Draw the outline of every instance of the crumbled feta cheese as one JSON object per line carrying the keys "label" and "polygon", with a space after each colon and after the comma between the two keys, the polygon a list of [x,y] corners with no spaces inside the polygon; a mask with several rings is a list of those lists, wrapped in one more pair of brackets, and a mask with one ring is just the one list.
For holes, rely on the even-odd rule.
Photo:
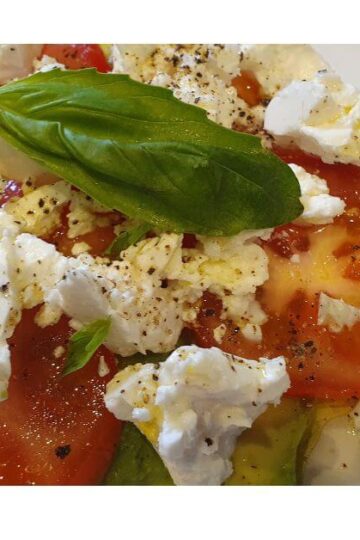
{"label": "crumbled feta cheese", "polygon": [[205,109],[211,119],[227,127],[231,127],[233,123],[252,132],[262,131],[265,107],[263,103],[251,107],[239,97],[231,82],[242,70],[249,70],[253,72],[261,84],[266,98],[271,98],[278,90],[291,82],[294,78],[299,79],[311,78],[319,69],[327,67],[310,45],[155,45],[114,45],[112,51],[112,57],[115,72],[128,73],[133,78],[146,83],[170,88],[176,97],[184,102],[194,104]]}
{"label": "crumbled feta cheese", "polygon": [[177,264],[171,264],[167,278],[178,281],[177,289],[179,294],[192,295],[196,300],[206,290],[218,295],[223,302],[224,316],[233,319],[235,323],[242,327],[249,322],[253,324],[263,324],[266,320],[266,316],[255,298],[255,293],[258,287],[268,279],[268,258],[264,249],[254,242],[260,238],[267,238],[270,233],[269,229],[262,231],[247,231],[232,237],[226,238],[198,237],[198,247],[193,249],[182,249],[182,260],[176,259]]}
{"label": "crumbled feta cheese", "polygon": [[[266,252],[255,242],[260,238],[267,238],[270,231],[248,231],[232,238],[199,238],[195,249],[182,249],[183,235],[165,234],[143,240],[123,251],[119,262],[83,253],[76,257],[65,257],[52,245],[31,234],[20,232],[26,225],[16,220],[7,210],[8,206],[0,212],[0,247],[3,251],[0,267],[5,285],[10,284],[0,307],[3,311],[3,326],[0,336],[10,337],[23,308],[41,307],[36,316],[36,323],[43,328],[58,321],[62,313],[66,314],[77,324],[76,329],[99,318],[111,317],[112,324],[105,345],[114,352],[126,356],[139,352],[164,352],[174,349],[185,321],[194,321],[197,314],[193,305],[207,289],[219,295],[223,303],[223,317],[233,319],[251,339],[260,339],[261,331],[258,326],[266,322],[266,316],[255,297],[256,290],[268,277]],[[56,184],[34,190],[27,195],[27,201],[35,195],[38,206],[38,192],[45,193],[44,201],[52,199],[52,190],[59,190]],[[246,324],[250,324],[251,333],[246,331]]]}
{"label": "crumbled feta cheese", "polygon": [[10,352],[9,347],[6,342],[2,341],[0,344],[0,402],[6,399],[8,394],[7,395],[8,382],[10,378],[11,373]]}
{"label": "crumbled feta cheese", "polygon": [[55,184],[45,185],[29,192],[20,198],[12,199],[6,204],[6,212],[12,216],[20,224],[21,230],[38,236],[45,236],[51,233],[54,229],[60,225],[61,211],[62,206],[70,200],[71,186],[65,182],[58,182]]}
{"label": "crumbled feta cheese", "polygon": [[129,366],[117,374],[108,385],[105,397],[106,406],[119,419],[136,422],[145,434],[149,435],[173,478],[176,484],[187,485],[219,485],[232,473],[232,467],[230,459],[238,436],[272,403],[278,403],[282,395],[290,385],[283,356],[269,361],[263,358],[258,361],[244,359],[227,354],[216,348],[204,349],[194,346],[185,346],[175,350],[166,361],[157,366],[153,364],[140,364]]}
{"label": "crumbled feta cheese", "polygon": [[59,346],[56,347],[53,352],[54,357],[57,359],[61,358],[65,354],[66,350],[65,347],[59,345]]}
{"label": "crumbled feta cheese", "polygon": [[340,78],[331,73],[321,73],[312,80],[306,81],[294,81],[288,86],[277,94],[268,106],[265,116],[265,129],[273,135],[277,143],[284,146],[295,145],[307,152],[320,156],[323,161],[327,163],[339,162],[360,165],[360,93],[353,87],[342,82]]}
{"label": "crumbled feta cheese", "polygon": [[241,331],[244,337],[250,341],[252,341],[256,343],[260,343],[262,340],[262,331],[260,325],[257,325],[248,323],[243,327],[242,326]]}
{"label": "crumbled feta cheese", "polygon": [[110,369],[105,360],[105,358],[102,354],[99,359],[98,369],[98,373],[100,377],[104,377],[109,374],[110,370]]}
{"label": "crumbled feta cheese", "polygon": [[319,299],[319,307],[317,324],[321,325],[325,325],[329,327],[332,332],[341,332],[345,327],[350,328],[360,321],[360,309],[345,302],[341,299],[332,298],[322,292]]}
{"label": "crumbled feta cheese", "polygon": [[267,97],[272,97],[280,90],[289,84],[294,80],[305,80],[312,79],[318,71],[328,67],[317,53],[310,45],[296,44],[291,45],[261,44],[254,45],[243,45],[239,46],[242,54],[241,69],[251,70],[255,74]]}
{"label": "crumbled feta cheese", "polygon": [[222,323],[213,330],[213,334],[215,341],[219,344],[221,344],[225,335],[227,327],[226,326],[224,323]]}
{"label": "crumbled feta cheese", "polygon": [[59,63],[56,59],[47,55],[43,55],[39,61],[39,59],[35,59],[33,63],[34,68],[35,72],[46,72],[50,71],[54,69],[59,69],[64,70],[66,69],[64,64]]}
{"label": "crumbled feta cheese", "polygon": [[332,223],[335,217],[341,215],[345,209],[345,202],[338,197],[330,195],[328,186],[325,180],[313,174],[308,173],[305,169],[295,164],[289,165],[295,174],[300,184],[301,194],[300,200],[304,207],[303,213],[295,222],[299,224],[315,224],[319,225]]}
{"label": "crumbled feta cheese", "polygon": [[243,124],[249,122],[260,130],[263,122],[263,106],[250,108],[242,99],[238,97],[235,89],[231,84],[231,80],[240,72],[240,64],[241,52],[237,47],[225,45],[160,45],[156,46],[114,45],[112,54],[114,62],[114,72],[126,72],[134,79],[150,84],[170,88],[176,97],[184,102],[197,105],[207,111],[209,118],[226,127],[231,127],[235,120]]}
{"label": "crumbled feta cheese", "polygon": [[72,239],[90,232],[99,227],[109,225],[109,220],[104,214],[108,213],[109,209],[98,203],[84,193],[77,191],[72,191],[69,213],[67,214],[68,222],[68,230],[67,234],[68,238]]}
{"label": "crumbled feta cheese", "polygon": [[90,245],[85,242],[78,242],[74,244],[71,250],[71,252],[73,256],[77,256],[81,254],[81,253],[85,253],[89,251],[91,249]]}
{"label": "crumbled feta cheese", "polygon": [[300,260],[300,255],[296,253],[297,254],[293,254],[290,258],[290,261],[294,264],[299,264],[301,259]]}

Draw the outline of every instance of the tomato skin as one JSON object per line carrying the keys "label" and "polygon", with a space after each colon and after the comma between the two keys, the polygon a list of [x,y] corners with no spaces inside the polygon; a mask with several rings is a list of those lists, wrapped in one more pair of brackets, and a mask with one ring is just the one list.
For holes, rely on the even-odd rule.
{"label": "tomato skin", "polygon": [[58,62],[65,65],[67,69],[78,69],[95,67],[97,71],[105,73],[111,71],[111,67],[106,58],[100,46],[96,44],[46,44],[43,49],[42,54],[55,58]]}
{"label": "tomato skin", "polygon": [[287,163],[295,163],[301,166],[312,174],[316,174],[325,179],[327,182],[331,195],[339,197],[345,201],[347,208],[355,207],[360,209],[360,167],[340,163],[330,164],[323,163],[320,158],[305,153],[299,150],[293,149],[286,149],[274,146],[273,150],[281,159]]}
{"label": "tomato skin", "polygon": [[285,355],[291,386],[287,395],[301,398],[338,399],[353,397],[360,398],[360,331],[360,322],[350,330],[345,330],[338,334],[332,332],[325,327],[317,325],[318,298],[308,298],[300,291],[290,303],[286,312],[279,315],[270,314],[268,322],[262,326],[263,340],[258,344],[244,338],[239,328],[233,322],[220,320],[221,308],[221,301],[215,296],[208,293],[202,298],[198,319],[192,330],[196,344],[202,347],[219,347],[213,336],[213,331],[221,322],[227,326],[226,332],[220,347],[223,351],[240,356],[255,359],[261,356],[271,358],[281,355]]}
{"label": "tomato skin", "polygon": [[231,82],[232,86],[236,89],[238,97],[242,99],[251,107],[258,105],[262,100],[262,88],[255,75],[252,71],[248,70],[242,70],[240,74],[235,77]]}
{"label": "tomato skin", "polygon": [[0,208],[12,198],[15,197],[22,197],[23,195],[22,189],[20,183],[14,180],[8,180],[5,185],[4,190],[1,196],[0,197]]}
{"label": "tomato skin", "polygon": [[[66,358],[55,359],[54,349],[59,346],[66,346],[69,336],[73,333],[65,316],[55,325],[40,329],[34,322],[35,310],[25,310],[13,336],[9,341],[12,355],[12,374],[10,382],[8,399],[0,403],[0,484],[11,485],[37,484],[42,485],[87,485],[100,483],[111,461],[121,430],[121,424],[105,407],[103,400],[105,385],[116,372],[115,357],[102,346],[84,368],[65,377],[60,376]],[[104,357],[111,372],[102,378],[97,374],[100,355]]]}
{"label": "tomato skin", "polygon": [[[213,335],[213,330],[221,323],[226,325],[226,332],[220,347],[227,352],[249,358],[285,356],[291,383],[288,396],[327,399],[360,398],[360,323],[337,333],[317,324],[320,289],[306,294],[303,288],[306,279],[300,280],[286,302],[277,310],[270,308],[269,296],[272,292],[271,283],[258,290],[257,297],[268,315],[268,321],[262,326],[263,340],[258,344],[245,339],[239,327],[230,321],[221,320],[221,301],[213,295],[205,294],[201,302],[198,318],[193,330],[197,344],[203,347],[219,346]],[[331,194],[343,198],[347,204],[346,212],[335,220],[334,225],[325,226],[328,231],[343,229],[346,241],[331,253],[345,264],[343,277],[349,280],[349,286],[360,279],[360,168],[341,164],[331,165],[323,164],[319,158],[307,155],[298,150],[286,150],[277,148],[276,152],[284,161],[301,165],[308,171],[327,180]],[[306,260],[311,243],[324,227],[302,227],[289,224],[275,229],[270,239],[262,243],[270,256],[270,249],[275,255],[269,258],[269,274],[274,277],[274,264],[280,262],[291,265],[283,260],[295,254],[303,255]],[[324,267],[316,271],[330,272],[330,253],[324,252]],[[275,306],[281,301],[278,297],[271,304]],[[311,273],[305,277],[314,282]]]}
{"label": "tomato skin", "polygon": [[310,246],[309,238],[308,234],[309,228],[289,224],[282,226],[276,227],[272,234],[270,239],[263,243],[269,247],[278,255],[285,258],[291,258],[292,255],[308,251]]}

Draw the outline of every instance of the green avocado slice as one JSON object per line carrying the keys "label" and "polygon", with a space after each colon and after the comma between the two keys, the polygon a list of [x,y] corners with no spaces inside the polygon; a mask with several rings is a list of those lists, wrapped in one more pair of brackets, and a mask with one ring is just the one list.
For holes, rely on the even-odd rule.
{"label": "green avocado slice", "polygon": [[240,437],[232,458],[234,469],[233,474],[226,480],[225,485],[295,485],[300,483],[298,463],[302,457],[302,442],[306,438],[311,425],[313,413],[301,400],[287,398],[282,400],[281,404],[275,407],[271,406],[255,421],[251,429],[245,431]]}
{"label": "green avocado slice", "polygon": [[[251,429],[245,431],[240,437],[233,456],[234,473],[226,480],[225,485],[293,485],[299,483],[298,472],[298,466],[299,450],[311,424],[312,412],[303,402],[293,399],[283,399],[280,405],[276,407],[271,406],[255,422]],[[104,483],[108,485],[173,485],[173,482],[161,459],[151,444],[133,424],[126,422],[116,456],[106,476]]]}
{"label": "green avocado slice", "polygon": [[118,447],[115,458],[104,480],[104,485],[114,485],[161,486],[174,485],[170,475],[158,454],[146,437],[138,430],[136,426],[130,423],[126,423],[123,429],[119,446]]}

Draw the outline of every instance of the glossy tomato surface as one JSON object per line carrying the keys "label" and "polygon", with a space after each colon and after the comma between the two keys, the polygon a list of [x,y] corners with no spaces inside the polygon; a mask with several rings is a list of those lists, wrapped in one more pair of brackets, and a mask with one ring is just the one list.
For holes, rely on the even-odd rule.
{"label": "glossy tomato surface", "polygon": [[78,69],[94,67],[100,72],[107,72],[111,71],[111,67],[108,62],[100,46],[96,44],[46,44],[43,49],[42,54],[55,58],[58,62],[65,65],[67,69]]}
{"label": "glossy tomato surface", "polygon": [[[38,484],[42,485],[95,484],[101,481],[111,461],[122,425],[106,410],[103,400],[105,385],[116,371],[114,357],[104,347],[100,348],[88,364],[82,369],[65,377],[61,374],[65,360],[65,354],[59,355],[66,348],[68,339],[73,331],[68,325],[67,319],[64,315],[57,324],[41,329],[34,322],[35,310],[23,310],[22,319],[10,340],[12,371],[7,400],[0,403],[0,484]],[[104,358],[109,368],[109,374],[103,378],[98,375],[100,355]]]}
{"label": "glossy tomato surface", "polygon": [[[268,315],[268,322],[262,326],[263,338],[261,343],[254,343],[244,338],[239,327],[231,322],[226,322],[227,331],[220,347],[227,351],[248,358],[285,356],[291,380],[290,396],[326,399],[338,399],[355,396],[360,398],[360,323],[338,333],[330,331],[328,327],[318,324],[319,293],[323,292],[334,298],[341,298],[350,304],[360,308],[360,195],[360,168],[348,165],[326,165],[317,158],[298,151],[276,149],[277,154],[288,163],[297,163],[310,172],[326,179],[331,193],[344,199],[347,205],[345,214],[337,219],[332,225],[306,227],[290,224],[276,228],[270,239],[262,244],[268,253],[270,279],[257,293],[258,299]],[[197,323],[193,329],[197,342],[203,347],[218,346],[213,334],[214,329],[225,321],[220,320],[221,302],[215,296],[207,294],[203,298]]]}

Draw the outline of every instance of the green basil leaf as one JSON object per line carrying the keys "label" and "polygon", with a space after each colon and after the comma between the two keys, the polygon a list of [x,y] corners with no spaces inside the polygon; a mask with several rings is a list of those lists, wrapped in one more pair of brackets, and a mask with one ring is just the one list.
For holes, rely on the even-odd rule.
{"label": "green basil leaf", "polygon": [[224,128],[209,120],[204,110],[177,100],[169,90],[139,83],[124,75],[99,73],[92,69],[76,71],[53,70],[10,83],[0,88],[0,136],[51,171],[79,188],[104,205],[167,231],[196,233],[204,235],[233,235],[244,229],[270,227],[289,222],[302,213],[299,183],[291,169],[272,153],[263,148],[259,138]]}
{"label": "green basil leaf", "polygon": [[174,485],[170,475],[160,457],[152,445],[142,433],[138,430],[136,426],[130,423],[126,423],[123,429],[119,445],[113,461],[107,473],[103,483],[107,485]]}
{"label": "green basil leaf", "polygon": [[120,252],[137,243],[144,237],[146,233],[150,231],[152,227],[145,223],[131,229],[127,231],[122,231],[113,241],[108,248],[104,251],[104,255],[108,255],[114,257],[119,256]]}
{"label": "green basil leaf", "polygon": [[68,353],[66,363],[63,371],[63,375],[66,375],[76,371],[84,367],[107,337],[110,328],[111,322],[110,318],[97,320],[83,327],[83,328],[72,335],[69,341]]}

